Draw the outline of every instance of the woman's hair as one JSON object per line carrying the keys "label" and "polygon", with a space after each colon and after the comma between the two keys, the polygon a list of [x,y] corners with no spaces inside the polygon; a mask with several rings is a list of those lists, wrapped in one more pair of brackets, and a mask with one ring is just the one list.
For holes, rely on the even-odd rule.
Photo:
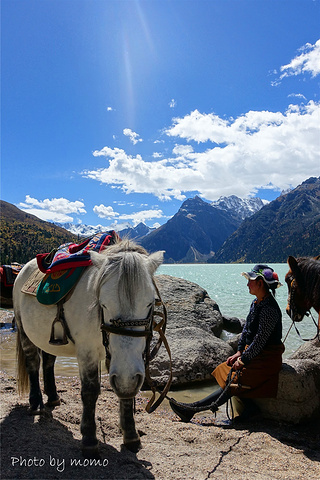
{"label": "woman's hair", "polygon": [[270,291],[274,298],[275,298],[276,294],[277,284],[275,283],[270,285],[265,282],[262,276],[261,277],[257,277],[257,281],[259,279],[261,279],[264,285],[266,291]]}

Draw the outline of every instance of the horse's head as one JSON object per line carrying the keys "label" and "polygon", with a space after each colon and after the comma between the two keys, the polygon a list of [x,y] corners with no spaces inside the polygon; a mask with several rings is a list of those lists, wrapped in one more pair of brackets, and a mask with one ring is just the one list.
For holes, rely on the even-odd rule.
{"label": "horse's head", "polygon": [[163,252],[157,252],[149,255],[140,247],[131,242],[127,241],[110,247],[102,254],[91,254],[92,261],[98,268],[96,283],[96,289],[102,320],[102,327],[107,356],[110,384],[119,398],[132,398],[137,394],[143,383],[145,376],[145,365],[144,360],[146,349],[152,332],[153,308],[156,296],[156,292],[153,280],[153,275],[163,260]]}
{"label": "horse's head", "polygon": [[303,318],[306,313],[310,308],[311,305],[307,302],[306,297],[304,292],[304,288],[303,279],[299,265],[298,260],[292,256],[289,256],[287,260],[290,269],[286,275],[285,278],[288,288],[288,301],[286,311],[292,320],[296,322],[300,322]]}

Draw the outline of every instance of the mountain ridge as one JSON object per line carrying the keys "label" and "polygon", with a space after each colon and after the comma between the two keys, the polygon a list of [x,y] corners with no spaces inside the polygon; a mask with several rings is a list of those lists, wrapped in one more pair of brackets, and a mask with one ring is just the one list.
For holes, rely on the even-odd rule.
{"label": "mountain ridge", "polygon": [[298,256],[317,256],[320,252],[320,177],[311,177],[288,193],[280,196],[265,206],[250,218],[245,219],[238,229],[227,239],[210,262],[215,263],[246,263],[256,262],[259,258],[259,262],[266,262],[281,263],[286,261],[289,255]]}
{"label": "mountain ridge", "polygon": [[[134,239],[140,243],[151,253],[156,250],[166,250],[165,263],[200,263],[281,262],[285,262],[288,255],[301,256],[317,256],[320,252],[320,178],[311,177],[293,190],[266,204],[260,199],[244,200],[234,196],[224,197],[210,204],[198,196],[185,200],[176,214],[163,225],[153,230],[141,223],[134,227],[127,225],[126,229],[120,230],[121,235]],[[42,220],[21,210],[13,205],[1,200],[1,263],[17,262],[24,263],[37,254],[48,252],[66,242],[80,243],[84,237],[90,236],[102,230],[112,229],[100,226],[92,227],[90,232],[82,224],[84,235],[75,235],[60,226]]]}
{"label": "mountain ridge", "polygon": [[225,211],[214,207],[197,196],[183,202],[179,210],[168,222],[146,236],[140,239],[140,243],[149,251],[165,250],[165,263],[182,263],[205,262],[214,255],[225,239],[238,228],[241,222],[236,216]]}

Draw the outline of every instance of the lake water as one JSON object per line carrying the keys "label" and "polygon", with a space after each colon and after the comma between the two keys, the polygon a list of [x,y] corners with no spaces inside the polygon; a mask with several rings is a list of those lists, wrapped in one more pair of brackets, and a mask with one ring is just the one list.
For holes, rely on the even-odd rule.
{"label": "lake water", "polygon": [[[223,315],[232,316],[245,319],[248,313],[250,305],[254,297],[249,294],[245,277],[241,276],[241,272],[250,271],[254,265],[250,264],[185,264],[179,265],[176,264],[172,265],[161,265],[156,273],[170,275],[182,278],[196,283],[205,289],[211,298],[216,301]],[[288,271],[288,266],[285,262],[284,264],[268,264],[278,273],[281,283],[284,285],[276,290],[276,298],[282,312],[283,318],[283,339],[292,323],[286,311],[288,293],[287,286],[285,282],[285,276]],[[285,344],[286,350],[283,358],[286,358],[292,354],[303,342],[292,328],[286,340]],[[303,338],[313,338],[316,332],[316,328],[311,318],[306,316],[298,326],[298,330]],[[312,314],[314,318],[318,318],[316,313],[313,309]]]}
{"label": "lake water", "polygon": [[[235,265],[215,264],[185,264],[175,265],[163,265],[158,269],[157,274],[164,274],[182,278],[196,283],[205,289],[211,298],[216,301],[223,315],[232,316],[245,319],[253,298],[248,292],[247,281],[240,273],[244,271],[250,271],[253,265],[239,264]],[[0,368],[10,374],[15,376],[15,334],[9,328],[1,329]],[[283,314],[283,337],[285,337],[292,322],[285,310],[287,302],[287,287],[284,281],[288,268],[287,264],[270,264],[277,273],[283,286],[277,289],[277,300]],[[67,357],[58,357],[56,364],[56,376],[78,376],[78,367],[75,359]],[[289,357],[303,342],[292,328],[285,342],[286,350],[283,358]],[[184,390],[180,396],[176,394],[176,398],[185,401],[193,401],[212,391],[212,386],[194,390]],[[312,338],[317,333],[311,317],[305,317],[298,327],[303,338]],[[224,333],[224,339],[233,335]],[[167,321],[170,322],[170,311]],[[316,312],[312,312],[315,319]]]}

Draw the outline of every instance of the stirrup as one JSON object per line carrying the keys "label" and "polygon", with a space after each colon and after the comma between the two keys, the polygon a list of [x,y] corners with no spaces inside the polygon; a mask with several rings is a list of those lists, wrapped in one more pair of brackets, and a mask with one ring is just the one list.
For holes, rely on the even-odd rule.
{"label": "stirrup", "polygon": [[[56,317],[52,324],[51,335],[50,337],[49,344],[53,345],[60,346],[68,344],[68,341],[64,325],[61,319],[57,317]],[[62,339],[60,338],[55,338],[54,327],[56,323],[58,323],[59,322],[63,330],[63,334]]]}

